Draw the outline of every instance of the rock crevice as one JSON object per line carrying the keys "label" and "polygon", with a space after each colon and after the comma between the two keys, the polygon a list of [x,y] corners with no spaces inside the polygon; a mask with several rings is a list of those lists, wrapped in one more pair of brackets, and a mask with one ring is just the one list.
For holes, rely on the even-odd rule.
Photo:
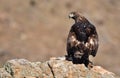
{"label": "rock crevice", "polygon": [[48,65],[50,69],[53,76],[53,78],[55,78],[55,75],[53,70],[49,63],[48,64]]}

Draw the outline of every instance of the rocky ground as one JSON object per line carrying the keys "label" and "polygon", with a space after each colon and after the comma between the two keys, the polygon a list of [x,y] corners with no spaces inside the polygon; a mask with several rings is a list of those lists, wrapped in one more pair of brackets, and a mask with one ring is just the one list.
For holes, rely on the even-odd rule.
{"label": "rocky ground", "polygon": [[16,59],[10,60],[5,63],[4,67],[0,69],[0,78],[120,78],[117,76],[113,73],[106,70],[99,66],[93,66],[93,68],[91,69],[86,68],[84,65],[85,64],[73,64],[72,62],[68,61],[65,60],[65,57],[60,57],[56,58],[52,58],[49,60],[45,62],[31,62],[27,60],[23,59]]}
{"label": "rocky ground", "polygon": [[16,58],[25,58],[32,61],[43,61],[47,60],[51,57],[56,56],[62,56],[66,54],[66,38],[68,34],[69,30],[71,26],[74,22],[73,21],[68,19],[68,16],[69,12],[74,11],[79,11],[95,25],[97,29],[99,37],[100,45],[97,55],[95,58],[95,62],[94,60],[95,65],[100,65],[107,69],[120,75],[120,68],[119,70],[120,62],[120,48],[119,50],[120,44],[120,34],[119,36],[120,30],[120,14],[120,0],[68,0],[39,0],[0,0],[0,64],[2,65],[6,60]]}

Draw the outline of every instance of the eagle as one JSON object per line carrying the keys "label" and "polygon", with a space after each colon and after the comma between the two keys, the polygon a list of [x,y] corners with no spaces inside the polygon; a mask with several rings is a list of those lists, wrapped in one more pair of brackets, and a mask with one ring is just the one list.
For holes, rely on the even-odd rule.
{"label": "eagle", "polygon": [[98,49],[99,44],[98,43],[98,35],[96,29],[96,27],[92,24],[83,16],[78,12],[72,12],[69,14],[69,18],[72,18],[75,22],[72,26],[69,32],[67,40],[67,60],[72,61],[74,62],[72,63],[79,64],[83,64],[87,67],[91,68],[93,67],[93,63],[92,60],[90,60],[91,55],[93,57],[95,57]]}

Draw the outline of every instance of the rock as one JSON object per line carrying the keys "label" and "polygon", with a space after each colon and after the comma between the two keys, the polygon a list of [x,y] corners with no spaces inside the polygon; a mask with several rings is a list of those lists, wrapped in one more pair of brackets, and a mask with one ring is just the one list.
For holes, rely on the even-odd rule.
{"label": "rock", "polygon": [[85,68],[84,64],[73,64],[72,62],[64,60],[56,60],[54,59],[49,61],[49,65],[50,65],[52,70],[54,74],[54,77],[57,78],[115,78],[115,74],[106,70],[99,66],[95,66],[91,69],[89,70],[86,66]]}
{"label": "rock", "polygon": [[66,61],[65,58],[66,57],[60,57],[56,58],[54,57],[47,61],[43,62],[31,62],[27,60],[23,59],[14,59],[6,62],[3,68],[0,69],[0,78],[117,78],[117,76],[113,73],[106,70],[99,66],[95,66],[91,69],[88,69],[88,68],[83,65],[85,64],[74,64],[70,61]]}
{"label": "rock", "polygon": [[9,73],[10,73],[11,76],[15,78],[39,78],[37,77],[44,78],[44,77],[47,78],[52,76],[52,75],[51,71],[47,63],[45,61],[44,63],[38,62],[33,63],[35,62],[29,62],[28,60],[22,59],[14,59],[12,60],[11,60],[7,62],[6,63],[4,66],[5,70]]}
{"label": "rock", "polygon": [[5,68],[0,68],[0,78],[12,78],[12,76],[7,72],[5,72],[7,71],[3,69]]}

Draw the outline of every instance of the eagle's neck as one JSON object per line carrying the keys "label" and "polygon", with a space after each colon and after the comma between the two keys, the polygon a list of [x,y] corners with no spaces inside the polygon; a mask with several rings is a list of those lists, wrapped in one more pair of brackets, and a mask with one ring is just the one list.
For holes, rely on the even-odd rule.
{"label": "eagle's neck", "polygon": [[80,16],[75,19],[75,23],[82,22],[88,22],[88,20],[84,17]]}
{"label": "eagle's neck", "polygon": [[82,20],[78,18],[76,20],[75,18],[75,23],[82,22]]}

